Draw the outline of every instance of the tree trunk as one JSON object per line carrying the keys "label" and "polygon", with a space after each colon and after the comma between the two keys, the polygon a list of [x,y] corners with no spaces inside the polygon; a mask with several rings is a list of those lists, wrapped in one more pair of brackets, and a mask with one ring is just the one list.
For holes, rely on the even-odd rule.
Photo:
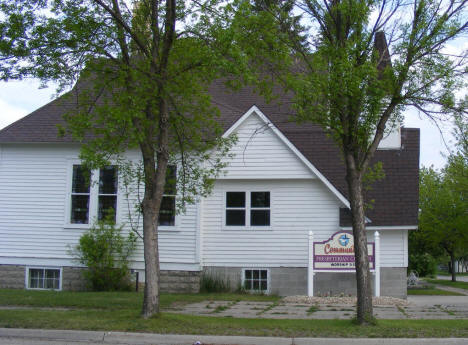
{"label": "tree trunk", "polygon": [[364,201],[362,190],[362,178],[357,171],[351,167],[347,166],[347,178],[352,218],[352,223],[354,239],[355,253],[356,278],[357,284],[357,322],[360,324],[366,324],[372,321],[373,315],[371,279],[369,268],[367,244],[367,239],[365,229],[365,224]]}
{"label": "tree trunk", "polygon": [[[156,200],[146,196],[143,201],[143,227],[145,270],[145,279],[144,298],[142,314],[144,318],[148,318],[158,313],[159,313],[159,287],[160,273],[158,249],[158,237],[156,224],[154,222],[155,218],[155,210],[159,209],[156,205]],[[146,188],[145,186],[145,194],[147,194]]]}
{"label": "tree trunk", "polygon": [[[147,134],[147,142],[141,146],[143,158],[145,181],[145,195],[143,201],[143,227],[145,270],[145,285],[143,307],[142,314],[145,319],[159,313],[159,296],[160,274],[158,238],[158,228],[159,212],[163,196],[166,179],[166,173],[169,160],[169,143],[168,112],[167,105],[163,97],[161,97],[162,92],[160,87],[159,118],[159,127],[158,146],[155,163],[154,156],[155,152],[151,143],[154,137],[152,129]],[[147,107],[147,119],[155,119],[150,106]]]}
{"label": "tree trunk", "polygon": [[451,278],[452,282],[456,282],[456,277],[455,260],[456,262],[455,257],[453,253],[450,254],[451,270]]}

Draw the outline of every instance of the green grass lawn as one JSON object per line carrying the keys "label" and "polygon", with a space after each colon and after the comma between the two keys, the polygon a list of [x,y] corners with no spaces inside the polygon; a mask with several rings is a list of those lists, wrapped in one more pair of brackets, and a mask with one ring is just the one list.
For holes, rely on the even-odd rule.
{"label": "green grass lawn", "polygon": [[432,284],[435,284],[447,286],[464,289],[468,290],[468,282],[453,282],[448,280],[432,279],[427,279],[427,283],[428,282]]}
{"label": "green grass lawn", "polygon": [[433,288],[412,288],[407,290],[407,294],[410,295],[428,295],[447,296],[463,296],[465,295],[456,292],[446,291],[447,290],[442,290],[435,288],[431,287]]}
{"label": "green grass lawn", "polygon": [[[15,328],[33,328],[142,332],[182,334],[240,335],[261,336],[310,337],[468,337],[468,320],[379,320],[376,326],[363,327],[355,325],[351,320],[303,320],[246,319],[226,317],[213,317],[182,315],[166,312],[147,320],[141,318],[140,313],[142,298],[142,293],[120,293],[28,291],[22,290],[0,290],[0,306],[19,306],[19,309],[0,309],[0,327]],[[162,294],[161,299],[162,307],[207,300],[227,300],[278,301],[278,296],[231,294]],[[58,308],[71,308],[67,309],[39,309],[39,307]],[[22,306],[31,309],[21,309]]]}
{"label": "green grass lawn", "polygon": [[[23,306],[69,308],[104,309],[142,309],[143,293],[127,292],[80,292],[58,291],[38,291],[26,290],[0,289],[0,306]],[[241,300],[248,301],[278,301],[280,297],[273,295],[241,294],[229,293],[200,293],[198,294],[161,294],[160,302],[163,309],[175,304],[181,304],[194,303],[202,301],[218,300],[229,301]]]}

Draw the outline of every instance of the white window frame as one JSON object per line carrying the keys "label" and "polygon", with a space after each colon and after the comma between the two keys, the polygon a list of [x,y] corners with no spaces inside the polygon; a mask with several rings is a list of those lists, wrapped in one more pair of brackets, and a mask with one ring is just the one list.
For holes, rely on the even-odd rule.
{"label": "white window frame", "polygon": [[117,170],[117,189],[115,194],[101,194],[99,190],[100,174],[100,170],[102,169],[98,169],[94,172],[97,178],[96,180],[97,188],[96,211],[96,217],[95,219],[97,220],[99,216],[99,197],[104,196],[114,196],[116,197],[116,201],[115,218],[117,223],[117,212],[119,197],[119,183],[120,179],[118,166],[116,165],[112,165],[110,166],[115,166]]}
{"label": "white window frame", "polygon": [[[61,291],[63,286],[62,282],[63,280],[63,268],[61,267],[47,266],[26,266],[25,269],[25,289],[30,290],[46,290],[51,291],[49,290],[57,291]],[[60,274],[59,281],[59,288],[57,289],[36,288],[30,288],[29,285],[29,278],[30,270],[33,269],[41,269],[45,271],[46,270],[59,270],[59,276]]]}
{"label": "white window frame", "polygon": [[247,290],[245,291],[255,293],[257,292],[262,293],[269,294],[271,290],[271,281],[270,270],[269,268],[257,267],[244,267],[246,268],[242,268],[241,283],[242,289],[245,289],[245,272],[249,270],[253,270],[252,271],[256,270],[260,271],[263,270],[267,271],[267,289],[265,290]]}
{"label": "white window frame", "polygon": [[[98,218],[99,195],[99,177],[100,179],[99,169],[93,170],[91,171],[90,182],[90,189],[89,193],[90,197],[89,201],[88,220],[88,224],[79,224],[71,222],[71,205],[73,174],[73,165],[83,165],[79,159],[73,158],[68,159],[67,178],[67,188],[65,204],[65,209],[64,228],[79,229],[90,229]],[[120,212],[119,201],[121,198],[121,192],[119,187],[117,188],[116,217],[116,223],[119,223],[120,217]],[[118,178],[120,182],[120,173],[118,170]],[[104,196],[108,194],[100,194]]]}
{"label": "white window frame", "polygon": [[[167,232],[179,231],[180,222],[180,218],[178,213],[177,210],[177,185],[176,188],[176,194],[163,194],[163,198],[165,196],[169,196],[174,197],[175,207],[174,225],[158,225],[158,231],[169,231]],[[179,165],[174,164],[170,164],[167,166],[175,166],[176,170],[176,181],[177,179],[177,175],[179,171]]]}
{"label": "white window frame", "polygon": [[[264,230],[269,231],[273,229],[273,194],[272,190],[268,190],[260,188],[252,188],[248,189],[244,188],[226,188],[223,192],[222,220],[222,230],[249,230],[260,231]],[[270,208],[251,208],[251,192],[270,192]],[[250,223],[251,217],[251,210],[270,210],[270,225],[266,226],[257,225],[253,227]],[[226,209],[236,210],[234,209],[245,210],[245,226],[237,225],[226,225]],[[240,208],[234,207],[226,208],[227,196],[227,192],[242,192],[246,193],[245,202],[246,200],[245,208]]]}

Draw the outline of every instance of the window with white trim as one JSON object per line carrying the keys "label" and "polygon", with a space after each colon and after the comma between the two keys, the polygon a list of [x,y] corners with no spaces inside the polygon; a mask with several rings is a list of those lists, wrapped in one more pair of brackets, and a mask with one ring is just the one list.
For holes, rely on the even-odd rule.
{"label": "window with white trim", "polygon": [[117,166],[107,166],[102,168],[95,172],[91,172],[83,166],[75,163],[72,167],[72,178],[70,198],[70,207],[68,220],[70,224],[90,224],[91,220],[96,218],[99,220],[109,217],[114,221],[116,221],[118,187],[118,170]]}
{"label": "window with white trim", "polygon": [[175,226],[176,208],[176,166],[171,165],[167,167],[165,187],[160,209],[158,221],[158,226]]}
{"label": "window with white trim", "polygon": [[118,171],[116,166],[108,166],[100,169],[99,182],[98,207],[98,221],[109,217],[115,221],[116,219],[117,199],[118,185]]}
{"label": "window with white trim", "polygon": [[251,192],[250,195],[251,208],[250,211],[250,226],[270,226],[270,192]]}
{"label": "window with white trim", "polygon": [[226,193],[225,218],[225,226],[238,226],[261,227],[270,226],[271,222],[271,216],[270,193],[269,191],[254,191],[250,192],[228,191]]}
{"label": "window with white trim", "polygon": [[268,291],[268,270],[264,269],[244,269],[243,284],[244,289],[248,291],[259,292],[263,292]]}
{"label": "window with white trim", "polygon": [[91,175],[89,170],[86,170],[83,166],[79,165],[73,165],[73,169],[71,199],[71,208],[70,223],[75,224],[89,224],[89,215],[90,193],[90,179]]}
{"label": "window with white trim", "polygon": [[28,272],[27,287],[29,289],[46,289],[61,290],[61,269],[41,268],[28,268]]}

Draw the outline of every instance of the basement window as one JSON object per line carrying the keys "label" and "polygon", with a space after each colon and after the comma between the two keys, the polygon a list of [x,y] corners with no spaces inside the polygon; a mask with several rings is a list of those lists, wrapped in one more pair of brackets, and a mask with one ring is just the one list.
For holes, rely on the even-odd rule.
{"label": "basement window", "polygon": [[61,269],[53,268],[27,268],[27,289],[42,289],[61,290]]}
{"label": "basement window", "polygon": [[243,286],[246,291],[257,292],[267,292],[269,288],[268,279],[268,270],[264,269],[244,269],[243,280]]}

